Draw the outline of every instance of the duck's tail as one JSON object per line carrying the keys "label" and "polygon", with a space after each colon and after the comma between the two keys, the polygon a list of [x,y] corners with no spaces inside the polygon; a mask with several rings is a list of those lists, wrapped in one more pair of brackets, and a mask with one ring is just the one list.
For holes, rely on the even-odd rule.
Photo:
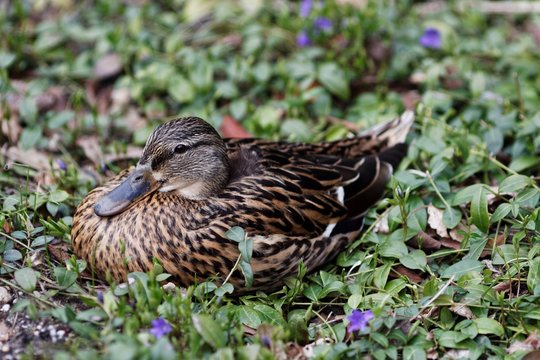
{"label": "duck's tail", "polygon": [[358,133],[359,137],[363,137],[376,139],[382,143],[385,143],[389,148],[397,144],[404,142],[409,131],[414,121],[415,116],[413,111],[407,110],[400,116],[388,122],[377,125],[365,131]]}

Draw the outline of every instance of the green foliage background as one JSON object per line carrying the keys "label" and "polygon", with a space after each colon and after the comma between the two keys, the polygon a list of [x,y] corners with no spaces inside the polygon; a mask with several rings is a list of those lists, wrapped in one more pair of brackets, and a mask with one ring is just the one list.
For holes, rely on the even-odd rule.
{"label": "green foliage background", "polygon": [[[409,1],[317,1],[308,18],[299,17],[299,2],[185,0],[129,1],[14,0],[0,5],[0,107],[1,111],[0,152],[0,282],[19,299],[8,313],[0,313],[0,321],[10,326],[12,351],[25,345],[24,356],[64,359],[277,358],[302,353],[323,359],[361,357],[423,359],[433,356],[519,358],[532,349],[540,319],[539,163],[540,129],[540,17],[534,13],[490,14],[476,2],[443,2],[437,4]],[[259,293],[239,298],[229,295],[233,287],[206,283],[186,289],[161,287],[167,277],[158,266],[151,274],[132,274],[132,285],[114,284],[109,287],[85,275],[86,264],[72,257],[60,261],[55,253],[69,253],[71,217],[78,202],[93,187],[134,160],[153,128],[168,117],[197,114],[225,131],[232,126],[223,119],[229,115],[255,137],[309,141],[341,139],[353,129],[363,129],[401,114],[406,107],[415,109],[417,118],[410,141],[410,154],[392,182],[388,198],[369,214],[368,231],[334,262],[318,272],[290,282],[276,294]],[[69,336],[58,344],[35,341],[21,345],[14,320],[17,312],[27,319],[48,319],[65,327]],[[355,308],[372,310],[376,316],[366,334],[346,334],[347,316]],[[443,40],[440,49],[423,48],[418,41],[427,27],[437,28]],[[151,321],[161,316],[172,325],[172,332],[158,340],[149,333]],[[331,30],[317,31],[313,22],[321,15],[333,21]],[[296,35],[305,29],[313,42],[307,47],[297,46]]]}

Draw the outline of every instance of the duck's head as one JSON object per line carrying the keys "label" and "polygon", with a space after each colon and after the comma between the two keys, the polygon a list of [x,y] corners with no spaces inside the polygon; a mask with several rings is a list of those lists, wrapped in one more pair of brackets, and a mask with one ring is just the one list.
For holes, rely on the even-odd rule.
{"label": "duck's head", "polygon": [[221,137],[212,126],[200,118],[191,117],[177,119],[166,123],[157,127],[148,139],[140,159],[136,167],[125,180],[99,200],[94,207],[95,213],[100,216],[111,216],[121,213],[146,196],[156,191],[167,192],[174,191],[183,197],[195,200],[203,199],[218,193],[225,187],[229,179],[230,167],[225,145]]}

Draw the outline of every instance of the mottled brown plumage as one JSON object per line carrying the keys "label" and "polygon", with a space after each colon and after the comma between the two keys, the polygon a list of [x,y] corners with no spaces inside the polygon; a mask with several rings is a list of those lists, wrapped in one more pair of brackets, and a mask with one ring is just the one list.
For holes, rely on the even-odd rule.
{"label": "mottled brown plumage", "polygon": [[[211,277],[226,278],[239,255],[236,243],[226,238],[225,233],[234,226],[241,226],[254,241],[251,265],[254,273],[253,289],[273,290],[282,286],[286,278],[295,275],[301,260],[310,271],[334,258],[361,232],[364,213],[381,198],[394,167],[398,165],[407,150],[403,142],[413,120],[413,113],[407,112],[400,118],[354,137],[333,142],[313,144],[277,142],[252,139],[222,139],[210,125],[198,118],[186,118],[171,121],[157,128],[148,140],[141,158],[135,169],[125,171],[89,193],[79,206],[74,217],[72,239],[75,253],[87,261],[98,276],[103,277],[109,274],[118,281],[125,281],[128,272],[150,270],[156,257],[180,285],[187,286]],[[239,289],[245,290],[242,272],[236,271],[229,280]]]}

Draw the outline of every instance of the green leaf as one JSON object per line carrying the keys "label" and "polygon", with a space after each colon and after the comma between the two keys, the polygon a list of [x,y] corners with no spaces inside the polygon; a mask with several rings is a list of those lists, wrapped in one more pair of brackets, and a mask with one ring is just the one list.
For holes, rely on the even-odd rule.
{"label": "green leaf", "polygon": [[400,258],[403,256],[407,255],[408,251],[406,245],[402,240],[398,240],[393,236],[389,236],[384,239],[379,248],[380,255],[384,257],[395,258]]}
{"label": "green leaf", "polygon": [[204,314],[197,314],[192,316],[192,321],[195,328],[198,333],[202,336],[205,341],[215,349],[223,348],[226,344],[226,334],[214,319],[208,315]]}
{"label": "green leaf", "polygon": [[475,233],[472,233],[469,239],[469,247],[470,245],[469,251],[463,258],[463,260],[469,259],[474,260],[478,260],[488,241],[487,236],[482,236]]}
{"label": "green leaf", "polygon": [[42,135],[42,128],[38,127],[28,127],[23,130],[23,131],[21,135],[20,142],[22,148],[26,150],[31,148],[35,146],[40,139]]}
{"label": "green leaf", "polygon": [[446,229],[452,229],[456,227],[459,223],[461,221],[462,215],[461,211],[459,209],[451,207],[447,207],[443,212],[443,216],[442,220],[443,224],[448,228]]}
{"label": "green leaf", "polygon": [[74,113],[71,111],[63,111],[56,113],[48,119],[48,125],[49,129],[56,129],[60,128],[66,124],[74,117]]}
{"label": "green leaf", "polygon": [[540,257],[537,257],[529,261],[529,269],[527,277],[527,286],[531,294],[535,294],[535,289],[540,283]]}
{"label": "green leaf", "polygon": [[55,190],[49,194],[49,201],[55,202],[56,203],[60,203],[68,199],[69,195],[66,191],[62,190]]}
{"label": "green leaf", "polygon": [[456,206],[464,204],[470,202],[475,194],[477,194],[481,191],[483,191],[484,186],[481,184],[474,184],[458,191],[452,201],[452,205]]}
{"label": "green leaf", "polygon": [[462,260],[450,266],[444,270],[441,274],[441,278],[449,278],[453,276],[459,277],[465,274],[472,272],[476,272],[480,271],[484,268],[484,264],[480,261],[469,259],[465,259],[467,260]]}
{"label": "green leaf", "polygon": [[179,103],[185,103],[193,101],[195,97],[195,90],[191,84],[184,76],[177,74],[172,77],[169,82],[167,90],[170,96]]}
{"label": "green leaf", "polygon": [[22,259],[22,255],[18,250],[14,249],[9,249],[11,250],[6,250],[3,254],[3,258],[5,261],[12,262]]}
{"label": "green leaf", "polygon": [[512,209],[512,205],[508,203],[501,203],[493,213],[490,219],[490,223],[494,223],[497,222],[505,217],[509,214]]}
{"label": "green leaf", "polygon": [[240,261],[240,267],[244,276],[245,280],[245,285],[248,289],[252,286],[253,282],[253,273],[252,268],[250,264],[244,261]]}
{"label": "green leaf", "polygon": [[248,238],[244,240],[246,241],[241,241],[238,246],[239,249],[242,256],[243,261],[250,263],[251,261],[253,249],[253,239],[249,238]]}
{"label": "green leaf", "polygon": [[244,230],[240,227],[239,226],[235,226],[228,230],[225,234],[226,237],[231,240],[240,243],[244,241],[245,239],[245,234]]}
{"label": "green leaf", "polygon": [[489,229],[489,215],[488,211],[487,198],[483,188],[474,195],[471,201],[471,207],[470,207],[472,223],[478,227],[482,232],[487,233]]}
{"label": "green leaf", "polygon": [[34,239],[31,244],[31,247],[36,247],[45,245],[51,242],[55,238],[52,236],[47,235],[43,235]]}
{"label": "green leaf", "polygon": [[391,269],[391,264],[386,264],[380,267],[379,267],[374,271],[374,275],[373,282],[375,286],[376,287],[380,289],[384,289]]}
{"label": "green leaf", "polygon": [[440,346],[450,348],[454,348],[459,347],[459,343],[469,338],[468,336],[460,332],[454,331],[442,331],[440,332],[435,332],[437,338]]}
{"label": "green leaf", "polygon": [[501,338],[504,334],[504,328],[499,322],[495,320],[490,318],[483,317],[472,320],[476,325],[478,329],[478,334],[493,334]]}
{"label": "green leaf", "polygon": [[69,287],[74,284],[77,278],[77,274],[63,267],[58,266],[54,268],[54,274],[57,281],[60,287],[64,288],[64,289]]}
{"label": "green leaf", "polygon": [[502,181],[499,186],[499,193],[516,192],[514,191],[521,190],[531,184],[531,179],[527,176],[516,174],[517,175],[512,175]]}
{"label": "green leaf", "polygon": [[4,51],[0,52],[0,69],[6,68],[8,67],[12,64],[16,57],[16,55],[11,53],[3,52]]}
{"label": "green leaf", "polygon": [[259,313],[250,306],[246,305],[241,305],[243,306],[239,306],[237,311],[238,317],[241,323],[252,328],[256,329],[262,322],[259,316]]}
{"label": "green leaf", "polygon": [[427,262],[427,258],[425,253],[421,250],[414,250],[410,252],[410,253],[399,258],[400,263],[404,266],[410,269],[417,270],[422,270],[426,268]]}
{"label": "green leaf", "polygon": [[321,65],[318,71],[317,75],[319,80],[323,85],[326,88],[333,94],[339,97],[344,100],[349,98],[350,94],[348,83],[344,72],[334,63],[326,63]]}
{"label": "green leaf", "polygon": [[524,170],[540,164],[540,157],[533,155],[525,155],[516,158],[512,160],[509,166],[510,169],[516,172],[521,172]]}
{"label": "green leaf", "polygon": [[407,346],[403,348],[403,355],[402,359],[405,360],[425,360],[427,359],[426,352],[422,347],[418,346]]}
{"label": "green leaf", "polygon": [[26,267],[27,268],[22,268],[15,271],[14,276],[16,281],[25,291],[30,292],[34,291],[36,287],[37,281],[36,273],[33,269]]}

